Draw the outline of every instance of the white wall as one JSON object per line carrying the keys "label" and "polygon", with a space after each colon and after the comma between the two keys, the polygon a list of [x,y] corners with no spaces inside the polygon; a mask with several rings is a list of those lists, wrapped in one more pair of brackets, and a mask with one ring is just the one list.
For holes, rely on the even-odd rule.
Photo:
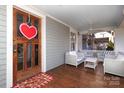
{"label": "white wall", "polygon": [[117,28],[119,29],[114,29],[115,33],[115,51],[123,51],[124,53],[124,28]]}
{"label": "white wall", "polygon": [[119,27],[120,28],[124,28],[124,19],[123,19]]}
{"label": "white wall", "polygon": [[120,28],[114,29],[115,33],[115,51],[123,51],[124,53],[124,19],[123,19],[119,27]]}

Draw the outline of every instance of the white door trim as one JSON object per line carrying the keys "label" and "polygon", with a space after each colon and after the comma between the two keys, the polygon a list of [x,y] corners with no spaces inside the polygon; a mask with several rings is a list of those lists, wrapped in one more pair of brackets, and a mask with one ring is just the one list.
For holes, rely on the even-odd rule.
{"label": "white door trim", "polygon": [[6,84],[7,82],[6,87],[12,87],[13,81],[13,20],[12,22],[13,18],[12,20],[13,16],[13,9],[12,5],[8,5],[7,8],[7,38],[6,36],[7,40],[7,45],[6,43],[7,52],[6,50],[7,56],[6,54],[7,58],[6,56],[7,60],[6,59],[7,63],[7,70],[6,73],[7,71],[6,80]]}

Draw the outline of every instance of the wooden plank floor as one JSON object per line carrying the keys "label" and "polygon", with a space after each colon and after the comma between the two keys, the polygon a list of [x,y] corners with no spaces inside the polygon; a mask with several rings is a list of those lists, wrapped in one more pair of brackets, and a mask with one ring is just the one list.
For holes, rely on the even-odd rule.
{"label": "wooden plank floor", "polygon": [[124,77],[120,77],[108,74],[105,74],[104,76],[103,69],[103,64],[101,63],[99,63],[98,66],[97,65],[95,72],[93,69],[85,68],[84,69],[83,64],[79,65],[78,68],[77,68],[73,66],[67,65],[63,65],[56,68],[47,72],[49,74],[53,76],[53,80],[49,83],[48,82],[47,87],[52,88],[100,88],[107,87],[105,88],[109,87],[108,88],[114,87],[117,88],[119,87],[124,88]]}

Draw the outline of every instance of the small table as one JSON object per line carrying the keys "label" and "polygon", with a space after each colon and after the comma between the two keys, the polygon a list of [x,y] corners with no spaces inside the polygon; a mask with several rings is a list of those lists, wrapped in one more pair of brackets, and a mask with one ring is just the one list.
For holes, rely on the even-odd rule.
{"label": "small table", "polygon": [[89,57],[85,59],[84,62],[84,67],[94,68],[92,69],[96,70],[95,69],[97,65],[97,58],[91,58]]}

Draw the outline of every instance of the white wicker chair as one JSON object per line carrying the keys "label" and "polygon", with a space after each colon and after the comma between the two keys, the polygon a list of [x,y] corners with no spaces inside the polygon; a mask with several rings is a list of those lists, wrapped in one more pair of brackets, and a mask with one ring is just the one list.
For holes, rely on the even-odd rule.
{"label": "white wicker chair", "polygon": [[116,58],[116,56],[112,57],[106,57],[104,60],[104,73],[108,73],[120,76],[123,76],[124,78],[124,55],[118,54]]}
{"label": "white wicker chair", "polygon": [[67,52],[65,55],[65,64],[67,64],[71,65],[76,66],[76,67],[84,61],[84,57],[83,53],[72,51],[71,52]]}

